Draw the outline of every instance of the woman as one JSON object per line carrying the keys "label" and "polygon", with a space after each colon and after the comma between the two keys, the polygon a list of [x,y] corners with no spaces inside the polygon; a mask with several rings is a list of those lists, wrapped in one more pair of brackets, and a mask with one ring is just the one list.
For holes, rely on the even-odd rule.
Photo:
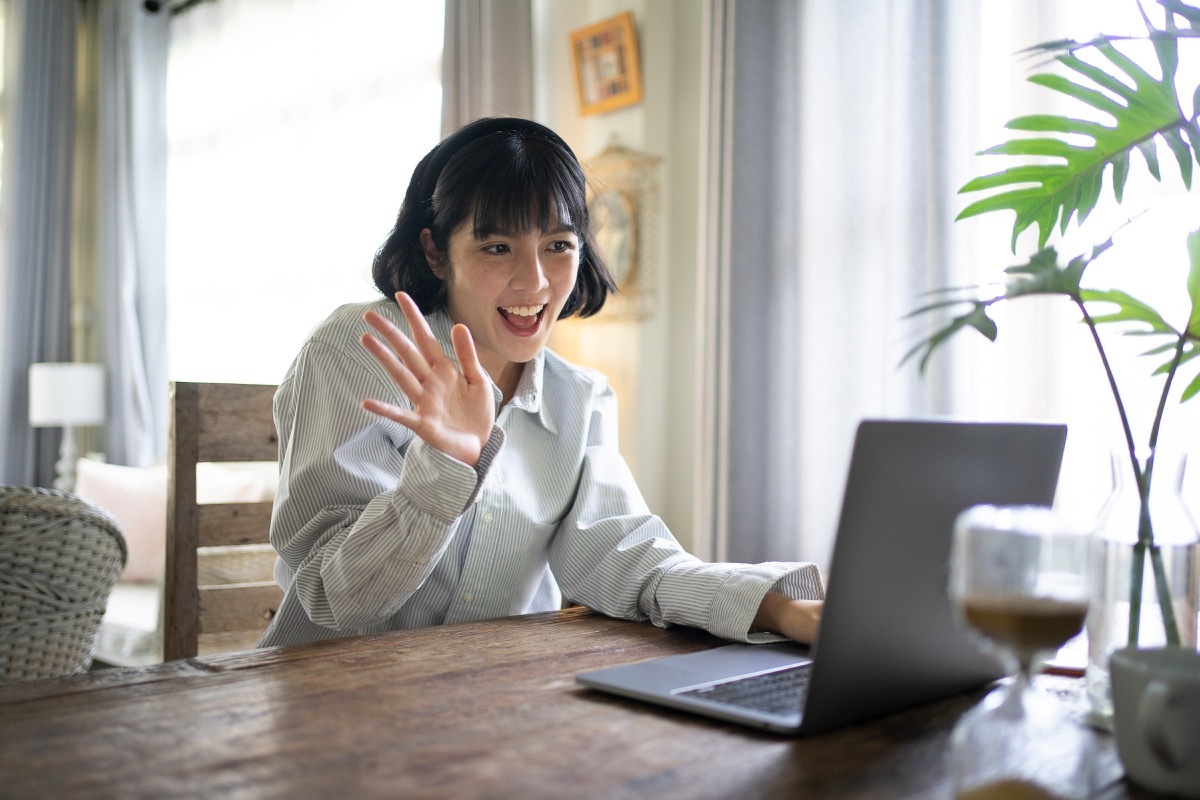
{"label": "woman", "polygon": [[279,555],[274,574],[286,595],[260,647],[560,608],[562,596],[610,616],[700,627],[730,640],[765,641],[785,636],[807,643],[815,637],[824,590],[814,564],[707,565],[684,551],[659,518],[651,514],[617,449],[616,401],[602,374],[567,363],[545,347],[556,319],[596,314],[614,285],[591,236],[582,169],[568,146],[551,130],[531,121],[502,117],[472,122],[436,146],[416,167],[393,231],[375,258],[374,279],[385,299],[341,308],[313,331],[279,388],[274,405],[281,446],[280,480],[270,538]]}

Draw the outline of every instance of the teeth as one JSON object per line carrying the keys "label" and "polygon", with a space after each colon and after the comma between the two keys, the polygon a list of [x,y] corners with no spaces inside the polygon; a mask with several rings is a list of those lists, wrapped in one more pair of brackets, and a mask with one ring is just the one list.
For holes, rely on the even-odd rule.
{"label": "teeth", "polygon": [[503,311],[511,315],[529,317],[537,315],[544,307],[544,305],[537,305],[535,306],[523,306],[503,307]]}

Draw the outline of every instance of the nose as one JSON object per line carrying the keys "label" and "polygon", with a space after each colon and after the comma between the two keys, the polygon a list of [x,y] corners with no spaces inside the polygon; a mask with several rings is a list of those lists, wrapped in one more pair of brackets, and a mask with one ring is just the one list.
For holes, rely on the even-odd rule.
{"label": "nose", "polygon": [[512,272],[510,276],[510,286],[516,290],[533,293],[540,291],[548,285],[544,266],[537,248],[530,248],[518,253],[518,257],[514,259]]}

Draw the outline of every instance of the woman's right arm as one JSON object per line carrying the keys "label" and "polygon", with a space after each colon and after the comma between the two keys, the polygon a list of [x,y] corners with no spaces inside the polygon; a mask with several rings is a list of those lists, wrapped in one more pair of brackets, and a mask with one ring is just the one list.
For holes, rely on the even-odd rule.
{"label": "woman's right arm", "polygon": [[280,481],[271,528],[271,541],[291,575],[290,585],[314,623],[346,632],[391,617],[419,589],[444,554],[461,515],[477,493],[480,479],[503,437],[499,434],[489,441],[477,470],[428,446],[402,425],[365,411],[360,404],[363,397],[383,397],[400,406],[407,402],[383,371],[351,338],[346,349],[315,340],[308,342],[277,392],[275,412],[281,447]]}

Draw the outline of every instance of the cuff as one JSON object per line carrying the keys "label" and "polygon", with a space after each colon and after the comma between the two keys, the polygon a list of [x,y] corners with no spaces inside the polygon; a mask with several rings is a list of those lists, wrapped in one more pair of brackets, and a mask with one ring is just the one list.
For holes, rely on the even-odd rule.
{"label": "cuff", "polygon": [[505,441],[505,432],[498,426],[494,425],[488,440],[485,444],[475,468],[477,479],[474,489],[464,505],[464,508],[472,504],[477,500],[484,482],[496,457],[499,453]]}
{"label": "cuff", "polygon": [[503,430],[495,425],[477,464],[474,468],[428,445],[421,438],[415,438],[408,449],[396,491],[417,510],[448,523],[453,522],[477,497],[481,486],[505,439]]}
{"label": "cuff", "polygon": [[766,562],[761,564],[748,565],[730,575],[720,586],[713,601],[709,629],[712,634],[731,640],[753,643],[786,641],[786,637],[773,633],[749,631],[763,599],[768,592],[776,592],[793,599],[824,599],[824,590],[819,570],[815,564],[805,563]]}

